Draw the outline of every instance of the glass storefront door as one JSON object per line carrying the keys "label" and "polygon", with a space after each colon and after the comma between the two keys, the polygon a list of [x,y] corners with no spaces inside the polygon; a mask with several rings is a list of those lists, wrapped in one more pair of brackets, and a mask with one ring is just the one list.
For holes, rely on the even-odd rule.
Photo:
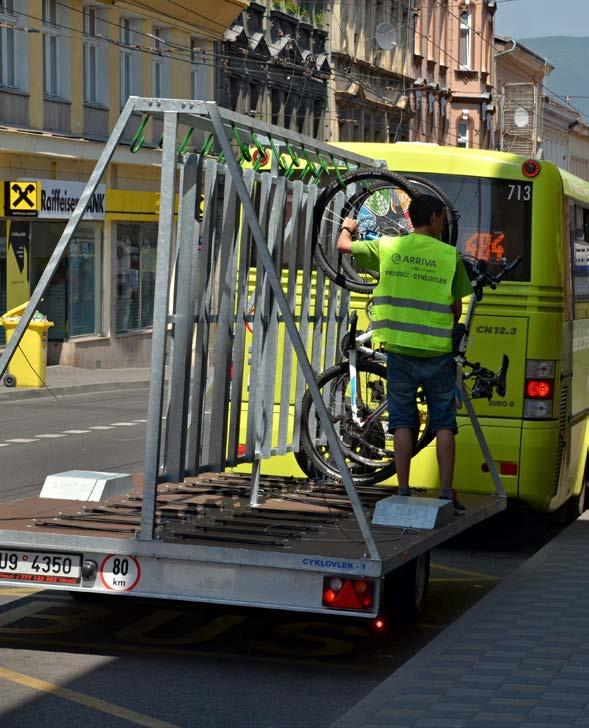
{"label": "glass storefront door", "polygon": [[[101,270],[100,266],[101,256],[102,225],[92,222],[81,222],[78,227],[38,309],[47,316],[55,325],[49,329],[49,341],[63,341],[75,336],[93,335],[101,330],[100,310],[101,306]],[[36,286],[54,250],[65,227],[65,221],[54,222],[36,221],[31,224],[31,291]]]}
{"label": "glass storefront door", "polygon": [[[50,341],[63,341],[67,338],[68,284],[68,260],[66,255],[61,261],[39,306],[39,310],[55,325],[49,329],[48,336]],[[35,221],[31,226],[31,291],[34,289],[47,265],[65,227],[66,222],[55,222]]]}
{"label": "glass storefront door", "polygon": [[[7,306],[6,293],[7,274],[6,263],[6,248],[7,244],[6,235],[7,226],[5,222],[0,220],[0,315],[5,314]],[[3,327],[0,327],[0,346],[5,345],[5,332]]]}
{"label": "glass storefront door", "polygon": [[68,303],[69,337],[91,335],[100,331],[100,273],[101,227],[93,223],[80,223],[70,243],[69,250]]}

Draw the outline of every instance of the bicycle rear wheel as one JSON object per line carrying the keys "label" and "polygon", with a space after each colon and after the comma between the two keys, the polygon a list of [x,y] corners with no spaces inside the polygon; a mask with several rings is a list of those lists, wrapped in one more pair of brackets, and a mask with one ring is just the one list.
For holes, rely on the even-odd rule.
{"label": "bicycle rear wheel", "polygon": [[[318,384],[336,432],[344,458],[355,483],[367,485],[380,482],[394,475],[396,471],[392,438],[387,437],[388,423],[388,411],[386,403],[386,368],[373,361],[361,361],[357,369],[356,398],[359,418],[354,419],[351,404],[351,389],[348,362],[343,362],[324,372],[318,380]],[[340,480],[341,474],[332,458],[325,433],[318,416],[311,396],[308,390],[303,397],[301,412],[301,445],[311,466],[333,479]],[[420,428],[417,439],[415,453],[423,448],[432,438],[426,407],[423,402],[420,408]],[[309,472],[309,477],[315,477]]]}

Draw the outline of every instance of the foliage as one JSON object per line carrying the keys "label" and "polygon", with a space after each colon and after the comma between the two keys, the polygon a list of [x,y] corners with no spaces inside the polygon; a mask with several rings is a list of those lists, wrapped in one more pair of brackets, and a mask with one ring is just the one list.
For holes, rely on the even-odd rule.
{"label": "foliage", "polygon": [[299,13],[299,6],[292,0],[286,0],[285,5],[285,9],[288,14],[295,16]]}

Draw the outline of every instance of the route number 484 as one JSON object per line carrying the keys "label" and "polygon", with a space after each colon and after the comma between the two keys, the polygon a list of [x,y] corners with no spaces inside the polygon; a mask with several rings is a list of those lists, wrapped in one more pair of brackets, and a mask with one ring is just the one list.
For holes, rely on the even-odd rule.
{"label": "route number 484", "polygon": [[493,233],[495,234],[478,232],[470,236],[466,241],[465,245],[467,254],[477,259],[486,261],[493,260],[498,260],[504,257],[504,244],[505,236],[503,232]]}

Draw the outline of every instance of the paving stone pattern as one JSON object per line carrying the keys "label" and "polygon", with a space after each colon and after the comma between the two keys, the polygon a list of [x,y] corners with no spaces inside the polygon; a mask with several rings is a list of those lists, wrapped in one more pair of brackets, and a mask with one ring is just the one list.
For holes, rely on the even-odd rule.
{"label": "paving stone pattern", "polygon": [[545,547],[346,714],[333,724],[332,728],[565,728],[589,728],[589,515],[585,515]]}

